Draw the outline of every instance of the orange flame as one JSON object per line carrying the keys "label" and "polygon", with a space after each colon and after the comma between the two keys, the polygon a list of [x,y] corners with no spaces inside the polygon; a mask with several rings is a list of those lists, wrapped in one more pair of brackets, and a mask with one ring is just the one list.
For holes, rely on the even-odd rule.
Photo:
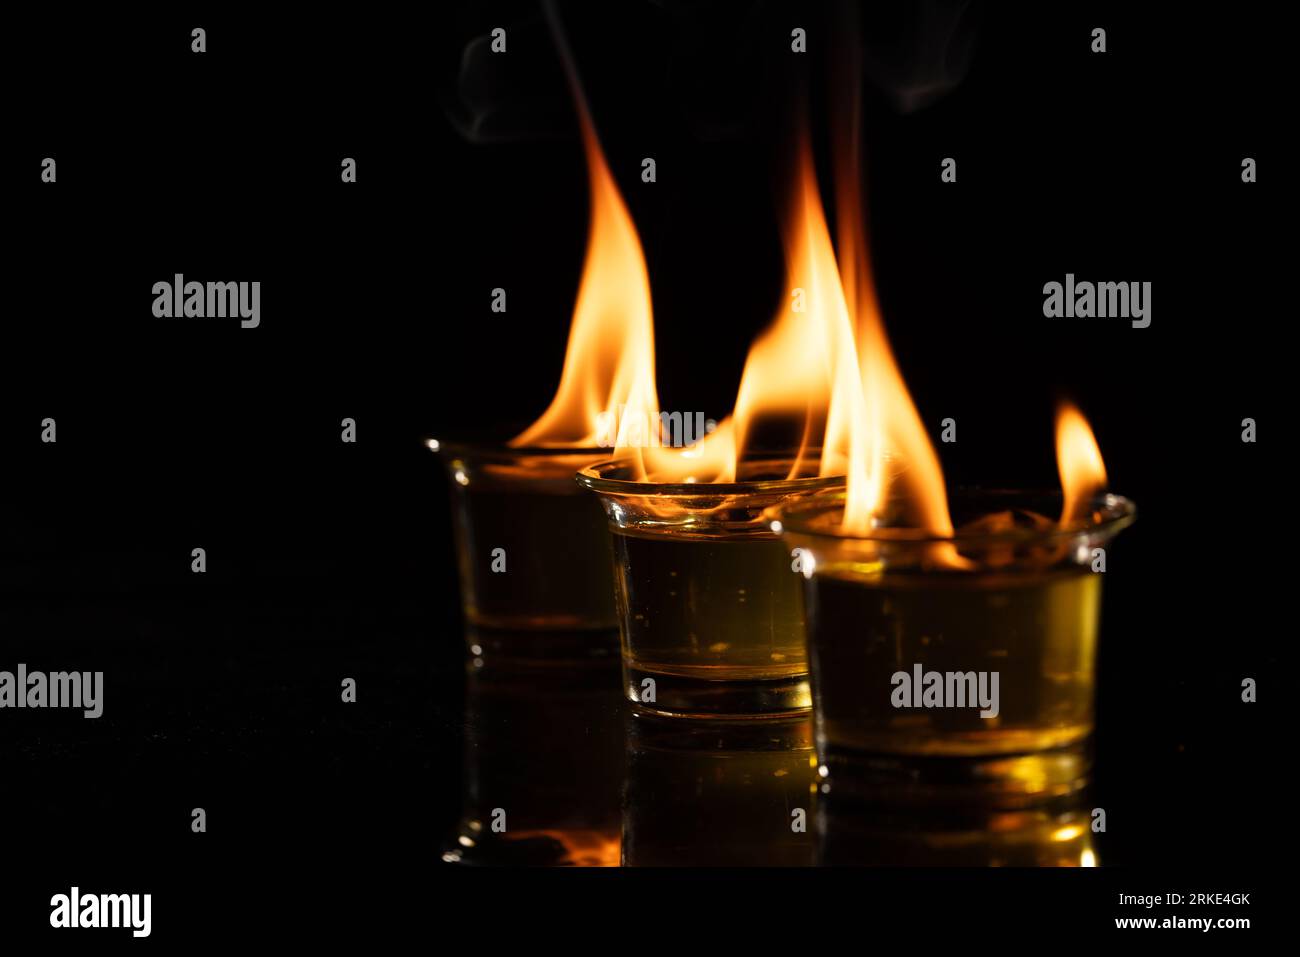
{"label": "orange flame", "polygon": [[629,432],[657,423],[658,403],[655,382],[653,318],[648,274],[641,245],[629,213],[605,161],[594,127],[579,97],[579,117],[589,172],[590,214],[587,250],[559,387],[550,405],[538,420],[510,442],[512,446],[570,447],[589,448],[601,444],[621,446],[638,441]]}
{"label": "orange flame", "polygon": [[727,417],[710,433],[690,447],[639,447],[633,450],[634,465],[638,471],[638,480],[666,483],[727,482],[734,480],[736,459],[735,426],[732,417]]}
{"label": "orange flame", "polygon": [[1094,497],[1105,489],[1107,480],[1104,463],[1092,429],[1083,414],[1071,403],[1063,402],[1058,406],[1056,420],[1056,439],[1058,468],[1064,494],[1064,503],[1060,521],[1062,526],[1086,517],[1091,509],[1090,503]]}
{"label": "orange flame", "polygon": [[811,149],[806,135],[799,145],[792,210],[786,236],[787,260],[787,285],[783,307],[767,331],[750,348],[736,403],[738,447],[742,455],[753,427],[762,418],[776,415],[798,423],[802,430],[797,445],[799,453],[789,475],[797,474],[815,436],[821,443],[820,475],[843,472],[837,449],[827,441],[832,392],[836,386],[852,375],[854,349],[851,319],[819,193]]}
{"label": "orange flame", "polygon": [[[655,481],[731,481],[737,476],[741,461],[753,450],[755,426],[780,418],[801,428],[790,476],[799,472],[815,438],[821,439],[820,475],[849,474],[844,525],[859,534],[881,524],[904,524],[942,537],[953,532],[940,464],[895,362],[884,329],[868,260],[855,161],[849,179],[841,175],[840,246],[838,258],[825,219],[809,139],[803,136],[797,158],[794,197],[787,233],[787,289],[781,311],[750,348],[732,416],[693,450],[650,449],[643,456]],[[954,550],[936,548],[933,560],[948,565],[962,564]]]}
{"label": "orange flame", "polygon": [[[774,319],[752,344],[744,367],[732,415],[693,449],[645,449],[649,477],[657,481],[734,482],[746,457],[762,455],[758,431],[766,428],[781,437],[772,454],[785,458],[794,449],[796,454],[787,471],[787,478],[802,473],[815,440],[824,438],[833,382],[856,380],[852,327],[819,194],[810,149],[805,137],[798,158],[794,194],[787,232],[787,282],[783,304]],[[820,474],[839,474],[843,470],[834,450],[823,443]]]}
{"label": "orange flame", "polygon": [[885,329],[869,259],[860,186],[861,167],[856,151],[856,135],[848,150],[841,152],[836,172],[839,254],[846,297],[853,316],[858,362],[854,372],[860,383],[860,406],[854,407],[853,388],[836,386],[832,415],[836,443],[849,442],[849,467],[843,525],[847,531],[862,535],[879,525],[905,525],[942,538],[953,534],[943,473],[937,455],[894,358]]}

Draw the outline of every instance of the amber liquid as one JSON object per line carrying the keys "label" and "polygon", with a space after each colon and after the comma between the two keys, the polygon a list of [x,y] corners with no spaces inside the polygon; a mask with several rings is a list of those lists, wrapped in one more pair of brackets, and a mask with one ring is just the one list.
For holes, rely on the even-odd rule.
{"label": "amber liquid", "polygon": [[[791,571],[788,551],[778,539],[762,536],[723,538],[677,534],[648,536],[618,529],[613,536],[618,580],[618,604],[629,699],[665,713],[721,714],[778,713],[805,710],[810,706],[803,599],[799,576]],[[654,702],[644,701],[644,679],[653,679],[656,693]]]}
{"label": "amber liquid", "polygon": [[[810,635],[819,749],[835,789],[838,777],[853,787],[889,783],[891,777],[934,783],[939,795],[947,782],[956,792],[985,783],[1011,793],[1063,794],[1082,787],[1088,770],[1084,744],[1092,729],[1100,576],[1075,570],[1016,576],[860,576],[821,566],[809,586],[812,624]],[[895,707],[893,675],[920,664],[925,672],[998,672],[998,716],[982,718],[979,707]]]}
{"label": "amber liquid", "polygon": [[[606,518],[597,499],[575,487],[571,493],[532,490],[527,483],[500,484],[475,478],[468,487],[453,486],[453,513],[465,616],[473,625],[503,629],[612,629],[615,625],[614,592]],[[494,549],[504,549],[504,571],[494,570]]]}

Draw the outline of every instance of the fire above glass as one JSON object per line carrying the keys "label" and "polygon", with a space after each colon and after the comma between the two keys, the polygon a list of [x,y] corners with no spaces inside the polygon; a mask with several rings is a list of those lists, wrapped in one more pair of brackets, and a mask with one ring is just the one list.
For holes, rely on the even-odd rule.
{"label": "fire above glass", "polygon": [[[465,615],[474,626],[509,629],[526,640],[512,644],[557,659],[569,654],[558,633],[550,643],[527,635],[528,630],[606,629],[611,640],[616,621],[609,541],[599,505],[572,482],[575,471],[611,455],[628,440],[621,422],[626,410],[633,425],[657,419],[653,319],[649,281],[640,241],[616,182],[607,166],[573,66],[566,58],[589,175],[589,228],[582,274],[572,314],[563,368],[553,398],[539,417],[507,443],[489,447],[453,446],[443,450],[452,480],[454,515]],[[580,656],[609,649],[594,642],[571,649]]]}
{"label": "fire above glass", "polygon": [[809,615],[809,640],[818,752],[827,791],[836,796],[942,802],[980,798],[1014,802],[1071,793],[1086,785],[1090,761],[1086,746],[1094,723],[1094,672],[1105,543],[1135,519],[1133,503],[1114,494],[1096,497],[1081,519],[1062,524],[1044,517],[1061,510],[1061,495],[974,491],[952,497],[956,533],[939,538],[911,529],[877,527],[859,535],[841,529],[844,495],[826,495],[768,511],[772,527],[801,552]]}
{"label": "fire above glass", "polygon": [[452,512],[464,615],[471,624],[484,628],[515,629],[522,638],[530,630],[555,630],[556,642],[574,646],[561,648],[540,638],[535,642],[511,641],[510,646],[527,658],[534,644],[537,655],[549,657],[584,656],[612,650],[574,635],[562,640],[562,630],[607,629],[611,634],[617,623],[608,536],[600,507],[573,482],[573,471],[608,454],[608,450],[518,448],[440,444],[430,440],[429,447],[442,455],[451,478]]}
{"label": "fire above glass", "polygon": [[806,712],[810,706],[802,595],[787,549],[762,519],[764,509],[833,488],[843,479],[816,477],[817,457],[810,456],[806,470],[793,468],[794,458],[745,463],[738,482],[701,483],[637,481],[635,464],[623,460],[599,463],[577,473],[579,483],[597,493],[607,515],[612,536],[625,685],[629,700],[641,711],[668,716],[749,717]]}

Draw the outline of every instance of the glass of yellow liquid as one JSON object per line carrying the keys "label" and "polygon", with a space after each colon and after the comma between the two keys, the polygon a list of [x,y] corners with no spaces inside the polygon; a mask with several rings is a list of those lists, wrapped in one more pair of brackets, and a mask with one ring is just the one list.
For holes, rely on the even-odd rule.
{"label": "glass of yellow liquid", "polygon": [[439,455],[450,479],[452,521],[463,610],[467,623],[483,634],[474,657],[537,659],[577,659],[617,654],[615,592],[608,535],[602,509],[572,480],[575,470],[608,454],[608,450],[451,444],[430,440],[426,444]]}
{"label": "glass of yellow liquid", "polygon": [[1094,722],[1095,668],[1106,543],[1136,517],[1132,502],[1111,494],[1096,500],[1087,520],[1063,527],[1044,516],[1060,512],[1060,497],[982,491],[952,498],[956,534],[940,540],[907,529],[881,528],[859,535],[841,530],[844,495],[823,496],[770,511],[767,518],[801,562],[809,617],[809,647],[817,746],[824,793],[917,805],[984,799],[1013,804],[1076,793],[1086,785],[1091,767],[1088,745]]}
{"label": "glass of yellow liquid", "polygon": [[790,475],[796,468],[793,459],[748,463],[742,481],[722,483],[660,483],[636,480],[628,462],[603,462],[578,472],[578,482],[598,495],[609,521],[626,694],[635,709],[667,717],[744,718],[808,713],[810,706],[802,585],[791,571],[789,552],[763,518],[764,509],[843,484],[841,478]]}

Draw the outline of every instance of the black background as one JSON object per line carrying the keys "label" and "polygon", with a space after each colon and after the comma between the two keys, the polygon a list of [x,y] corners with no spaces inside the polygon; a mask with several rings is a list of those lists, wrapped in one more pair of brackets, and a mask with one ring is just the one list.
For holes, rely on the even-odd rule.
{"label": "black background", "polygon": [[[437,860],[460,806],[462,637],[443,479],[423,436],[508,435],[542,410],[558,378],[586,234],[585,169],[555,47],[538,5],[475,3],[430,11],[238,16],[218,9],[17,19],[10,24],[4,191],[7,244],[0,405],[6,523],[0,547],[0,669],[105,671],[105,717],[11,710],[0,716],[0,792],[6,933],[47,929],[49,896],[71,886],[153,891],[156,936],[239,931],[243,920],[289,919],[294,933],[415,929],[499,899],[545,909],[704,886],[693,877],[466,874]],[[1031,892],[1081,901],[1073,922],[1106,924],[1111,886],[1148,894],[1186,866],[1212,882],[1265,887],[1281,816],[1280,597],[1291,487],[1283,487],[1281,390],[1286,372],[1280,126],[1290,118],[1284,32],[1259,9],[1238,5],[1198,17],[1173,7],[976,5],[964,14],[948,63],[969,45],[970,68],[937,103],[901,113],[894,94],[919,77],[905,65],[930,58],[943,4],[869,13],[860,30],[880,53],[863,85],[874,268],[894,349],[926,423],[956,417],[960,441],[939,447],[950,484],[1054,484],[1051,412],[1058,394],[1076,398],[1096,429],[1114,489],[1139,503],[1140,521],[1110,551],[1101,660],[1096,803],[1109,813],[1101,860],[1130,868],[1105,884],[965,875],[889,882],[856,874],[727,876],[727,888],[822,899],[861,885],[903,904],[971,907]],[[560,5],[605,150],[643,238],[653,289],[662,405],[728,413],[748,345],[775,313],[783,288],[780,234],[792,110],[807,97],[820,161],[828,159],[825,43],[839,28],[829,6],[770,3]],[[178,272],[199,280],[261,280],[262,324],[153,319],[151,285]],[[1041,287],[1069,271],[1081,279],[1152,281],[1153,323],[1044,320]],[[508,28],[509,54],[493,62],[471,44],[494,25]],[[791,27],[809,29],[809,55],[789,53]],[[1241,183],[1241,157],[1258,158],[1260,183]],[[358,184],[339,183],[341,157],[357,158]],[[1261,702],[1241,704],[1240,681],[1258,678]],[[208,53],[189,53],[191,27],[208,29]],[[358,679],[358,704],[339,703],[341,678]],[[207,808],[209,833],[190,833],[190,808]],[[1108,53],[1088,52],[1092,27],[1108,29]],[[1244,416],[1260,421],[1259,444],[1239,441]],[[358,444],[339,442],[341,417],[358,420]],[[39,182],[42,157],[58,159],[58,184]],[[58,444],[39,442],[43,417],[58,419]],[[939,182],[944,156],[958,159],[958,183]],[[193,547],[207,549],[208,574],[189,572]],[[640,182],[641,157],[656,157],[658,182]],[[508,289],[508,313],[488,309],[495,286]]]}

